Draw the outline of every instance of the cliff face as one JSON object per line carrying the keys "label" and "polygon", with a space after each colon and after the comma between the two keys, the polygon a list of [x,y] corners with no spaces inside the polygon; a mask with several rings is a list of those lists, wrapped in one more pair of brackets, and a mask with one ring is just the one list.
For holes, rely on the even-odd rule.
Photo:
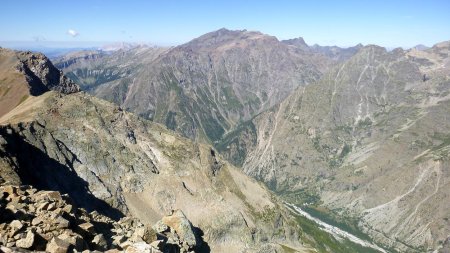
{"label": "cliff face", "polygon": [[24,101],[30,96],[38,96],[49,90],[56,90],[61,92],[67,94],[79,91],[79,87],[70,80],[65,77],[60,70],[56,69],[53,65],[44,55],[28,52],[20,52],[0,48],[0,117],[13,109],[18,105]]}
{"label": "cliff face", "polygon": [[64,76],[61,71],[54,67],[52,63],[43,54],[28,52],[16,52],[19,63],[16,67],[17,70],[25,76],[31,91],[31,95],[39,95],[49,90],[53,90],[58,91],[64,94],[68,94],[80,91],[78,86],[72,81]]}
{"label": "cliff face", "polygon": [[[448,239],[450,225],[448,212],[450,200],[447,193],[449,182],[449,136],[450,122],[447,116],[450,111],[450,72],[448,43],[442,43],[424,51],[405,51],[398,49],[391,52],[376,46],[366,46],[350,59],[337,66],[322,78],[317,84],[300,88],[280,104],[256,117],[235,133],[230,133],[228,143],[221,151],[230,156],[246,157],[242,167],[246,173],[267,183],[269,187],[293,201],[315,203],[312,207],[326,208],[337,216],[344,217],[376,240],[400,251],[419,252],[437,249]],[[246,147],[246,153],[240,154],[234,149],[237,145]]]}

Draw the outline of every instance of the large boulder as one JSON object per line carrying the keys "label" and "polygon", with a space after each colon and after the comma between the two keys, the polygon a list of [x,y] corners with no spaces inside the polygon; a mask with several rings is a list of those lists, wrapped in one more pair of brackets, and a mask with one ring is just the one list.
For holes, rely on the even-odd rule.
{"label": "large boulder", "polygon": [[21,239],[16,242],[16,247],[27,249],[31,248],[33,245],[35,241],[35,236],[34,232],[30,231],[28,231],[26,235],[26,237]]}
{"label": "large boulder", "polygon": [[68,252],[70,246],[71,246],[68,242],[55,237],[47,244],[46,251],[46,252],[55,253],[64,253]]}
{"label": "large boulder", "polygon": [[193,227],[191,223],[187,218],[182,211],[178,209],[174,211],[170,215],[163,217],[161,221],[171,229],[175,231],[183,245],[181,245],[185,248],[194,248],[197,244],[197,239],[194,232]]}

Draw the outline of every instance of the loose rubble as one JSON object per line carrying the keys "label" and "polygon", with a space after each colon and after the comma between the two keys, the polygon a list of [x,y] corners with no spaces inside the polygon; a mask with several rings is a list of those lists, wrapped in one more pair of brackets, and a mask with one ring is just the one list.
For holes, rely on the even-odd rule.
{"label": "loose rubble", "polygon": [[89,213],[81,208],[76,208],[69,197],[56,191],[40,191],[30,186],[0,185],[0,252],[15,252],[44,251],[53,253],[78,252],[142,252],[155,253],[164,252],[194,252],[201,244],[190,222],[181,210],[175,210],[154,225],[144,224],[134,218],[128,217],[115,221],[95,211]]}

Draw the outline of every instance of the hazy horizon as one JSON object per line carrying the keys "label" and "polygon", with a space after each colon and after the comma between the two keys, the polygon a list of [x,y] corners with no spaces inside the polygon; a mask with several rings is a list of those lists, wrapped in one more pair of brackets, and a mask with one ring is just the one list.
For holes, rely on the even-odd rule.
{"label": "hazy horizon", "polygon": [[[76,48],[83,49],[98,49],[103,47],[116,45],[120,44],[139,45],[155,46],[168,47],[181,45],[190,41],[204,34],[198,36],[177,44],[156,44],[150,41],[44,41],[0,41],[0,47],[15,49],[29,49],[27,50],[44,48],[49,49],[72,49]],[[315,45],[326,46],[336,46],[346,48],[355,46],[359,44],[367,45],[372,44],[378,45],[384,47],[388,49],[400,48],[407,49],[414,47],[418,45],[423,45],[428,47],[432,47],[436,44],[448,40],[437,41],[432,44],[427,44],[421,43],[409,46],[387,46],[373,43],[369,43],[365,44],[360,42],[355,42],[354,44],[344,45],[330,44],[326,44],[310,43],[307,38],[301,36],[290,38],[281,39],[276,36],[278,40],[282,40],[295,39],[300,37],[304,39],[305,43],[311,46]],[[209,32],[213,32],[220,29],[217,29]],[[270,34],[266,35],[275,36]],[[244,30],[249,30],[247,29],[241,29]]]}
{"label": "hazy horizon", "polygon": [[281,40],[303,37],[309,45],[317,44],[325,46],[334,46],[348,47],[358,44],[375,44],[389,48],[401,47],[409,48],[419,44],[431,46],[442,41],[450,40],[450,16],[446,13],[450,6],[450,2],[441,0],[423,1],[379,1],[375,2],[357,1],[316,1],[312,2],[282,1],[273,2],[261,1],[216,1],[212,2],[200,1],[194,3],[179,1],[114,1],[106,3],[100,0],[71,2],[61,1],[16,1],[5,0],[2,5],[4,14],[0,16],[0,41],[1,45],[12,44],[42,45],[51,44],[81,46],[88,47],[117,42],[138,43],[146,43],[162,46],[173,46],[182,44],[204,34],[224,27],[231,30],[246,30],[257,31],[274,36]]}

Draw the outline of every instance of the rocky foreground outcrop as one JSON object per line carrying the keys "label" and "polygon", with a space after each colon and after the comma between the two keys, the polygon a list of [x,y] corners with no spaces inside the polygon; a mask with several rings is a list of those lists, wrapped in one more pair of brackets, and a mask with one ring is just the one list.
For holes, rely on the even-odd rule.
{"label": "rocky foreground outcrop", "polygon": [[176,210],[164,217],[153,226],[141,223],[136,218],[126,217],[115,221],[94,211],[89,213],[84,208],[77,208],[68,195],[53,191],[38,190],[30,186],[0,185],[0,252],[46,251],[55,253],[66,252],[96,251],[119,252],[187,252],[200,251],[202,244],[201,239],[196,233],[193,226],[181,210]]}

